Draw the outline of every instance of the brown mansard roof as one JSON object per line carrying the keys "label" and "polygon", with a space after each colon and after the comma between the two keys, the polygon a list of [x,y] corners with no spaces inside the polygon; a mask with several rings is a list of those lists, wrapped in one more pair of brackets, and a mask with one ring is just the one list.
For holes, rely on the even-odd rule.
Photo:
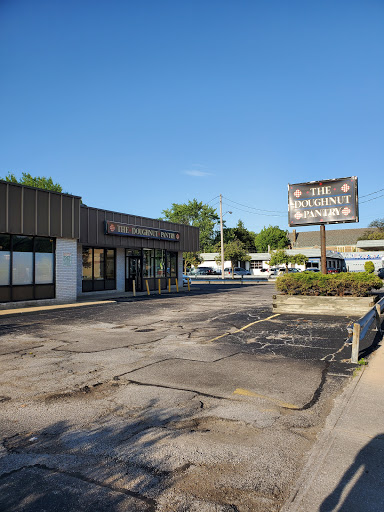
{"label": "brown mansard roof", "polygon": [[[375,228],[354,228],[350,229],[338,229],[336,230],[326,229],[326,246],[343,246],[356,245],[358,239],[367,232],[375,231]],[[294,240],[294,231],[289,233],[289,238],[293,248],[316,247],[316,246],[320,247],[320,230],[308,232],[298,232],[296,229],[296,240]]]}

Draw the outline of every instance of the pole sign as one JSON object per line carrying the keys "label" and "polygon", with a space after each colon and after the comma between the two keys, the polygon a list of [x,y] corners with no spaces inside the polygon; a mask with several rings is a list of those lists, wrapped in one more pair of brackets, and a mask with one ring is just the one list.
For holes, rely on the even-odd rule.
{"label": "pole sign", "polygon": [[159,240],[178,242],[180,241],[180,233],[175,231],[139,226],[127,224],[111,221],[105,221],[105,234],[112,235],[125,236],[129,236],[145,238],[150,239],[161,239]]}
{"label": "pole sign", "polygon": [[299,226],[328,224],[341,223],[358,222],[358,191],[357,176],[337,179],[294,184],[288,184],[288,222],[290,227]]}

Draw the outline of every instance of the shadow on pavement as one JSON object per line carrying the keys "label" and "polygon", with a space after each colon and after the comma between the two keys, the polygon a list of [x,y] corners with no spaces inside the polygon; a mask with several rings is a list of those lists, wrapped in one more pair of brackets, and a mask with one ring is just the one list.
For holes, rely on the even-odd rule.
{"label": "shadow on pavement", "polygon": [[382,512],[384,509],[384,433],[375,437],[360,450],[353,463],[344,474],[339,483],[332,493],[324,500],[320,507],[320,512],[359,512],[363,511],[376,512]]}

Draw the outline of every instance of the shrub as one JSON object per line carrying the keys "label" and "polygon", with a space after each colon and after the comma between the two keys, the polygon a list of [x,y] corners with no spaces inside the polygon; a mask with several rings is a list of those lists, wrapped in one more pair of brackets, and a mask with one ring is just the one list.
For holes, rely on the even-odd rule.
{"label": "shrub", "polygon": [[326,274],[307,272],[292,274],[287,274],[280,276],[276,279],[276,285],[277,289],[285,294],[292,295],[336,296],[352,295],[358,297],[366,296],[370,295],[372,289],[380,289],[383,285],[382,280],[378,277],[371,273],[364,272],[352,273]]}
{"label": "shrub", "polygon": [[374,265],[372,261],[367,261],[366,263],[365,261],[364,268],[365,272],[369,273],[373,273],[375,269]]}

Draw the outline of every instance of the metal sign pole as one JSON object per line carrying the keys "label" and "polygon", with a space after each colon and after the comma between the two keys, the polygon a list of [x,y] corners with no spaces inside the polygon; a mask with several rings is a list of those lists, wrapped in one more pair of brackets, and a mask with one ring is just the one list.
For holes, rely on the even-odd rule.
{"label": "metal sign pole", "polygon": [[326,242],[325,225],[321,223],[320,228],[321,249],[321,271],[323,274],[327,274],[326,255]]}

